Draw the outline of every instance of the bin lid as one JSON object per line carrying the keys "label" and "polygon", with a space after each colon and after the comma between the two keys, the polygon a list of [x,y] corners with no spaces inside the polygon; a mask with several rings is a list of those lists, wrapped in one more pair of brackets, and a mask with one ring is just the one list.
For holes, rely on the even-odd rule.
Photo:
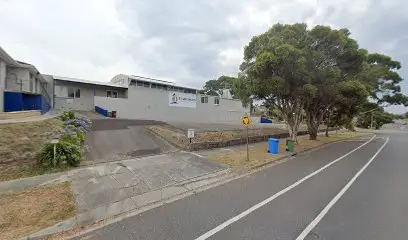
{"label": "bin lid", "polygon": [[273,138],[268,138],[268,142],[269,141],[279,142],[279,139]]}

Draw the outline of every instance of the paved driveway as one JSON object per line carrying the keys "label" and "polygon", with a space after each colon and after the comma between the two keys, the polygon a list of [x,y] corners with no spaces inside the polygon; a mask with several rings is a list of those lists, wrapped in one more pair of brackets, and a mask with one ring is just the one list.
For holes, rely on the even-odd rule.
{"label": "paved driveway", "polygon": [[89,147],[89,151],[87,155],[87,160],[83,162],[83,165],[89,165],[106,162],[128,159],[141,156],[170,152],[174,150],[169,144],[147,131],[146,126],[157,124],[162,124],[161,122],[146,120],[109,119],[93,119],[92,131],[88,133],[86,141]]}

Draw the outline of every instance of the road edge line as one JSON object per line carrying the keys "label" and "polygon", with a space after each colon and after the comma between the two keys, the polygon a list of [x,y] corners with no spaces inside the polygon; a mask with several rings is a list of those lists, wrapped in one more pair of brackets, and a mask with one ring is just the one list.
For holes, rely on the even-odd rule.
{"label": "road edge line", "polygon": [[352,185],[355,181],[365,170],[372,162],[383,149],[387,144],[389,141],[390,137],[388,137],[385,142],[369,160],[353,177],[336,195],[315,218],[309,224],[301,233],[296,239],[297,240],[304,240],[305,238],[322,219],[328,212],[344,194]]}
{"label": "road edge line", "polygon": [[334,164],[338,162],[351,154],[369,143],[377,136],[373,135],[369,140],[357,147],[340,157],[336,159],[315,171],[308,175],[304,177],[287,187],[281,190],[270,197],[255,205],[241,213],[210,230],[194,239],[197,240],[203,240],[207,239],[231,224],[243,218],[259,208],[265,205],[287,192],[299,185],[305,181],[321,172],[329,167]]}

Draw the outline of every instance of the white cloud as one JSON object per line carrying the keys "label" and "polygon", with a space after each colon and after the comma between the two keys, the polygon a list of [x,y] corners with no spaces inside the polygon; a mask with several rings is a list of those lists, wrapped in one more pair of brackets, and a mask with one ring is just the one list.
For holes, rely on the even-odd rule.
{"label": "white cloud", "polygon": [[[312,26],[318,24],[325,24],[337,28],[348,27],[362,47],[366,48],[371,52],[379,52],[387,54],[404,63],[408,63],[408,53],[405,49],[408,43],[408,16],[404,13],[408,6],[408,2],[401,0],[262,0],[255,1],[237,0],[176,0],[172,1],[162,0],[84,0],[0,0],[0,45],[18,60],[26,61],[36,65],[41,72],[59,75],[105,81],[109,80],[117,73],[127,73],[162,78],[201,88],[206,80],[215,78],[222,74],[236,74],[242,58],[243,48],[250,40],[252,36],[264,32],[276,22],[285,23],[305,22]],[[400,74],[408,77],[408,72],[404,68]],[[403,91],[408,92],[407,82],[403,84]]]}

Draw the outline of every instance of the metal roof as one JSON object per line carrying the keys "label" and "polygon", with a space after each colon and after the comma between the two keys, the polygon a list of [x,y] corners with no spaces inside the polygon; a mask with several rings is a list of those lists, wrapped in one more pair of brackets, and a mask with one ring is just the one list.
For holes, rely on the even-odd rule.
{"label": "metal roof", "polygon": [[146,77],[139,76],[133,75],[127,75],[130,79],[143,81],[146,82],[161,84],[169,86],[184,88],[189,89],[196,90],[200,90],[200,89],[193,87],[191,87],[183,85],[178,84],[173,82],[162,80]]}
{"label": "metal roof", "polygon": [[127,89],[128,87],[126,86],[113,83],[109,82],[103,82],[93,81],[89,80],[72,78],[66,77],[57,76],[53,76],[54,80],[66,81],[71,82],[81,83],[94,85],[107,86],[112,87],[123,88]]}

